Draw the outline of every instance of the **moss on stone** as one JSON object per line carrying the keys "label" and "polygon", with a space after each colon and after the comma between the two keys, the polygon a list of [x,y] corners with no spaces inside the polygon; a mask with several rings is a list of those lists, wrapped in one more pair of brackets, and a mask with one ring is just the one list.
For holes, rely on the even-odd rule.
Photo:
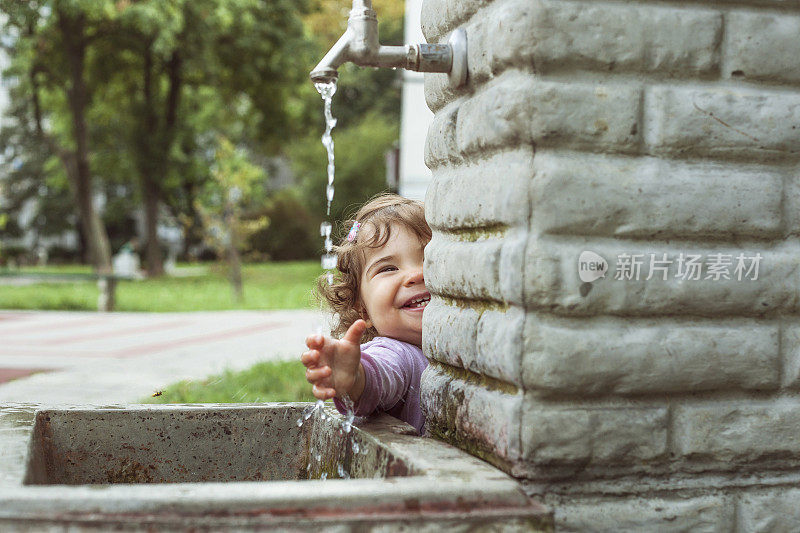
{"label": "moss on stone", "polygon": [[457,379],[463,382],[478,386],[484,389],[511,395],[515,395],[519,393],[519,388],[514,384],[495,378],[483,375],[466,369],[448,365],[439,361],[434,361],[429,364],[436,365],[440,372],[447,375],[453,379]]}
{"label": "moss on stone", "polygon": [[505,312],[509,309],[509,305],[505,302],[489,300],[468,299],[456,298],[448,296],[443,296],[437,295],[445,304],[463,309],[471,309],[476,311],[479,315],[486,311],[496,311]]}
{"label": "moss on stone", "polygon": [[511,473],[512,465],[509,461],[496,454],[493,450],[484,443],[478,440],[465,435],[459,432],[455,428],[449,427],[443,427],[434,423],[430,423],[426,428],[430,436],[448,443],[468,453],[485,461],[503,471],[510,474]]}
{"label": "moss on stone", "polygon": [[467,242],[476,242],[482,240],[486,240],[490,238],[503,238],[508,228],[506,224],[497,224],[487,225],[476,227],[465,227],[448,230],[447,234],[458,241]]}

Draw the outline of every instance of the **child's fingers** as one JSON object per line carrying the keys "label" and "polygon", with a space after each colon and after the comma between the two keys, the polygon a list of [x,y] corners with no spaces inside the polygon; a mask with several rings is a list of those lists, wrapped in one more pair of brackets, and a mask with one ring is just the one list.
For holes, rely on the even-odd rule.
{"label": "child's fingers", "polygon": [[315,397],[319,399],[324,400],[330,399],[335,397],[336,393],[335,389],[331,388],[323,387],[315,384],[312,388],[312,392]]}
{"label": "child's fingers", "polygon": [[304,366],[309,367],[316,366],[319,362],[320,353],[316,350],[309,350],[302,354],[300,359]]}
{"label": "child's fingers", "polygon": [[332,371],[329,366],[325,366],[320,368],[314,369],[309,368],[306,372],[306,378],[308,382],[314,384],[325,378],[330,377]]}
{"label": "child's fingers", "polygon": [[318,334],[314,334],[308,336],[306,340],[306,344],[308,348],[313,349],[321,349],[324,344],[324,337]]}
{"label": "child's fingers", "polygon": [[354,322],[347,331],[341,341],[349,342],[353,344],[360,344],[361,337],[362,337],[366,329],[366,323],[363,319],[359,319]]}

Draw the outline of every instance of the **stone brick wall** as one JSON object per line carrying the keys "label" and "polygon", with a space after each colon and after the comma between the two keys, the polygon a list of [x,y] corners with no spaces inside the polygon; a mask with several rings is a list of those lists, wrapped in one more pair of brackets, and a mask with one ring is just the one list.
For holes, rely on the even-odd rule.
{"label": "stone brick wall", "polygon": [[[423,379],[422,393],[431,431],[523,479],[528,492],[554,505],[561,530],[601,529],[604,518],[611,529],[781,531],[795,529],[800,521],[800,489],[790,489],[800,478],[800,0],[659,1],[620,2],[552,0],[425,0],[422,26],[429,42],[442,42],[455,27],[466,28],[469,44],[469,86],[454,91],[444,75],[426,75],[426,97],[435,117],[427,138],[426,163],[435,175],[426,199],[426,212],[435,236],[426,250],[425,277],[434,298],[424,314],[423,348],[433,362]],[[674,262],[666,274],[627,280],[613,279],[620,254],[642,254],[646,267],[652,258],[701,255],[707,267],[700,280],[680,279]],[[706,279],[711,257],[761,254],[757,279],[715,279]],[[589,249],[611,264],[607,277],[587,284],[578,279],[578,255]]]}

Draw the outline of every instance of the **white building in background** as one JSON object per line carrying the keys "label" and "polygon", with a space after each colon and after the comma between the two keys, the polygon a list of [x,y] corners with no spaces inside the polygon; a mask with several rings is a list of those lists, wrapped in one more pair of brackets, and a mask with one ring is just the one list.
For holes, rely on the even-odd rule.
{"label": "white building in background", "polygon": [[[428,129],[433,117],[425,102],[424,91],[424,74],[403,69],[403,79],[399,166],[399,194],[409,198],[423,200],[432,175],[424,162],[424,146]],[[405,9],[405,43],[425,42],[421,27],[421,14],[422,0],[406,0]]]}

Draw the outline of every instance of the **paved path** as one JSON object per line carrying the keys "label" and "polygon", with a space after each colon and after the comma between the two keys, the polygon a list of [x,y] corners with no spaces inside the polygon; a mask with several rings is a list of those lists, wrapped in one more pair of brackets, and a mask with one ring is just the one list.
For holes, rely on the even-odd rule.
{"label": "paved path", "polygon": [[178,313],[17,312],[0,310],[0,402],[15,402],[61,404],[101,404],[135,402],[170,383],[184,379],[197,379],[229,368],[236,370],[246,368],[260,360],[296,358],[304,350],[304,338],[321,324],[320,314],[312,311],[277,311],[263,312],[241,311]]}

